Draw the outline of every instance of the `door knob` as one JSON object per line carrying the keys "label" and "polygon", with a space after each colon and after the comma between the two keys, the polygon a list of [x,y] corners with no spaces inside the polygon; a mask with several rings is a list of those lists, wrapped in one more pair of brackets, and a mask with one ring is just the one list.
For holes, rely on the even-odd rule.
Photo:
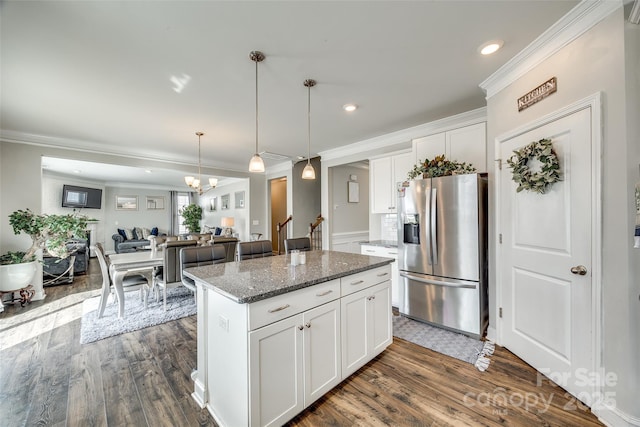
{"label": "door knob", "polygon": [[571,273],[579,275],[585,275],[587,274],[587,270],[585,266],[581,265],[577,265],[579,266],[575,266],[570,269]]}

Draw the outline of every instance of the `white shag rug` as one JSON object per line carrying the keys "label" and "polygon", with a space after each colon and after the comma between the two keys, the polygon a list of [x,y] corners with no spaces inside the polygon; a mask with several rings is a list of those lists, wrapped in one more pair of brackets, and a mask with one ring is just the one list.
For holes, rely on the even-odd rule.
{"label": "white shag rug", "polygon": [[153,294],[149,294],[148,305],[146,309],[138,291],[130,292],[125,292],[125,310],[123,318],[118,318],[118,305],[114,295],[110,296],[102,318],[97,317],[100,297],[96,297],[85,300],[82,307],[83,311],[81,326],[80,343],[85,344],[113,336],[133,331],[196,314],[197,309],[192,292],[183,286],[167,289],[167,310],[164,311],[162,301],[155,301]]}
{"label": "white shag rug", "polygon": [[410,319],[406,317],[393,315],[393,335],[411,342],[438,352],[472,364],[480,371],[484,371],[488,368],[490,361],[489,356],[494,353],[495,345],[490,341],[480,341],[461,334]]}

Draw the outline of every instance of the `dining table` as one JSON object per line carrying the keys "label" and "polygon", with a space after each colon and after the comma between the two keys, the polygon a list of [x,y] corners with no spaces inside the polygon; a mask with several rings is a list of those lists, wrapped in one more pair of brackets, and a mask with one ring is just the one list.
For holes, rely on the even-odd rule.
{"label": "dining table", "polygon": [[[161,250],[146,250],[127,253],[112,254],[108,256],[110,261],[109,271],[119,304],[118,317],[124,317],[124,297],[123,280],[128,274],[135,273],[143,274],[147,279],[150,287],[152,284],[152,275],[153,267],[163,266],[163,254]],[[106,304],[106,298],[101,298],[98,317],[102,317]]]}

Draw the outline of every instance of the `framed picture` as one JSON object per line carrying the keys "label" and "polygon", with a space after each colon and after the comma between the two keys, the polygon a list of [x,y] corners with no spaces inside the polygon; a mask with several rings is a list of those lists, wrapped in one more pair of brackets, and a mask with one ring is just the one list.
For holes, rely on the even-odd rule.
{"label": "framed picture", "polygon": [[348,202],[351,203],[358,203],[359,201],[359,183],[357,182],[349,181],[348,184]]}
{"label": "framed picture", "polygon": [[164,201],[165,200],[163,196],[147,196],[146,199],[146,204],[147,210],[162,210],[165,208]]}
{"label": "framed picture", "polygon": [[245,192],[243,191],[238,191],[240,192],[235,192],[234,196],[235,202],[235,208],[244,208],[245,204]]}
{"label": "framed picture", "polygon": [[213,211],[217,211],[217,197],[215,196],[210,199],[210,210]]}
{"label": "framed picture", "polygon": [[221,210],[224,210],[229,209],[230,201],[230,195],[228,194],[226,194],[221,196]]}
{"label": "framed picture", "polygon": [[138,210],[138,196],[120,196],[116,195],[116,210]]}

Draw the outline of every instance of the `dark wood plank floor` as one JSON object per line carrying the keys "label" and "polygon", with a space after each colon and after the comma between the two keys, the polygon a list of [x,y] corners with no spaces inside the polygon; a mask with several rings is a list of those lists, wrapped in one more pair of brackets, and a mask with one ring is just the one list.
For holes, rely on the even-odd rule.
{"label": "dark wood plank floor", "polygon": [[[190,374],[196,363],[196,317],[189,317],[84,345],[79,344],[81,301],[97,294],[100,282],[99,267],[92,259],[88,275],[76,277],[73,284],[46,288],[47,298],[25,307],[9,306],[0,315],[0,426],[216,426],[210,415],[198,407],[190,396],[193,389]],[[498,426],[602,426],[589,410],[579,405],[562,389],[544,381],[539,386],[536,371],[507,350],[498,347],[487,372],[478,372],[474,366],[395,338],[394,343],[383,353],[290,422],[287,426]]]}

